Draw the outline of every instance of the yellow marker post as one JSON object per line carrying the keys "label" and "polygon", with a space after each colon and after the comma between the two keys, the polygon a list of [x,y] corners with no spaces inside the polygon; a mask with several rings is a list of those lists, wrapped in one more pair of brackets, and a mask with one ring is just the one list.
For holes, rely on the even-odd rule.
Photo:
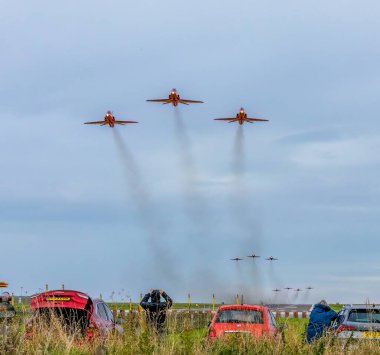
{"label": "yellow marker post", "polygon": [[45,292],[48,292],[48,284],[46,282],[45,287]]}
{"label": "yellow marker post", "polygon": [[237,293],[236,298],[236,304],[238,305],[240,303],[239,300],[239,296]]}
{"label": "yellow marker post", "polygon": [[14,294],[12,291],[11,302],[12,306],[14,306],[15,305]]}
{"label": "yellow marker post", "polygon": [[213,293],[212,298],[212,310],[214,313],[215,309],[215,296]]}
{"label": "yellow marker post", "polygon": [[191,297],[189,292],[188,294],[188,309],[190,312],[191,304]]}
{"label": "yellow marker post", "polygon": [[[138,309],[140,314],[141,314],[144,310],[141,305],[139,303]],[[141,292],[140,295],[140,302],[141,304],[141,302],[143,298],[143,296]]]}
{"label": "yellow marker post", "polygon": [[132,300],[130,297],[129,307],[129,311],[132,311]]}

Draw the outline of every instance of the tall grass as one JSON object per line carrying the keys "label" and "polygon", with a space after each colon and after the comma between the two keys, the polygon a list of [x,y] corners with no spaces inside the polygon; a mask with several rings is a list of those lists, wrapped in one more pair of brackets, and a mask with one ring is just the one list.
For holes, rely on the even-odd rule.
{"label": "tall grass", "polygon": [[146,323],[144,318],[137,314],[127,316],[123,325],[125,331],[121,334],[110,334],[104,338],[99,337],[91,341],[84,341],[79,328],[73,332],[67,332],[67,329],[63,329],[59,321],[52,321],[47,323],[42,319],[35,323],[30,335],[28,337],[23,317],[18,318],[10,325],[5,334],[0,332],[0,354],[121,354],[209,354],[324,354],[380,354],[380,344],[373,341],[365,341],[355,342],[351,340],[344,343],[330,334],[309,345],[304,342],[304,331],[307,323],[306,319],[286,319],[287,327],[276,339],[263,338],[259,340],[249,336],[235,335],[226,339],[211,341],[207,340],[207,325],[208,319],[204,315],[172,314],[168,316],[165,334],[157,334]]}

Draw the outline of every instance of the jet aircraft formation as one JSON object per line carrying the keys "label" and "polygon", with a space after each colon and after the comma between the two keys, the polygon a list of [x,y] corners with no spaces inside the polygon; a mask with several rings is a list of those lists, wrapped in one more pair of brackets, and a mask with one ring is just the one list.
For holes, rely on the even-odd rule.
{"label": "jet aircraft formation", "polygon": [[[260,256],[255,254],[256,253],[251,253],[253,254],[246,256],[249,258],[255,259],[256,258],[260,258]],[[271,256],[265,259],[266,260],[270,261],[274,261],[278,260],[278,259]],[[230,260],[234,261],[238,261],[245,260],[239,257],[234,257],[236,258],[231,258]]]}
{"label": "jet aircraft formation", "polygon": [[[182,104],[187,105],[195,103],[204,103],[203,101],[197,100],[193,100],[185,99],[181,98],[176,89],[174,87],[169,94],[168,98],[156,99],[150,99],[145,101],[150,102],[158,102],[164,104],[170,104],[174,107],[178,106],[178,104]],[[268,121],[267,119],[255,118],[249,118],[243,107],[236,115],[236,117],[218,118],[213,119],[218,120],[227,121],[230,123],[237,122],[241,125],[246,122],[251,123]],[[117,120],[111,111],[107,111],[103,121],[97,121],[85,122],[85,124],[97,124],[102,126],[107,125],[112,128],[117,124],[122,125],[133,123],[139,123],[136,121],[127,121]]]}
{"label": "jet aircraft formation", "polygon": [[[303,290],[299,288],[297,288],[293,290],[298,293],[299,292]],[[288,291],[292,290],[294,288],[288,287],[283,288]],[[277,288],[272,291],[276,292],[280,292],[281,290],[282,289],[277,289]],[[305,288],[310,291],[310,290],[314,288],[309,286]]]}

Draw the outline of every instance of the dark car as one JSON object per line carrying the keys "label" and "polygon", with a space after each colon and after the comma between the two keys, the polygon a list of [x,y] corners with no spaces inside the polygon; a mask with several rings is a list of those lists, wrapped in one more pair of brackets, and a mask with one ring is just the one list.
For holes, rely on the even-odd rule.
{"label": "dark car", "polygon": [[369,339],[376,339],[380,340],[380,305],[356,304],[344,306],[342,310],[338,314],[337,318],[333,324],[333,328],[339,338]]}
{"label": "dark car", "polygon": [[64,329],[70,332],[75,331],[88,338],[92,337],[95,335],[106,336],[109,332],[114,331],[122,332],[123,328],[115,322],[114,318],[111,311],[107,305],[103,300],[97,299],[92,300],[88,295],[80,291],[68,290],[54,290],[37,294],[32,296],[30,300],[30,308],[32,312],[32,316],[27,323],[30,329],[35,322],[42,319],[49,324],[54,316],[59,320]]}

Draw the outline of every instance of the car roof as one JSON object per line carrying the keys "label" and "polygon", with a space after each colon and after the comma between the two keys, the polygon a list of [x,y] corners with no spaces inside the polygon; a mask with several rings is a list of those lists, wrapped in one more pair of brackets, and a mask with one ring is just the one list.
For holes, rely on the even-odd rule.
{"label": "car roof", "polygon": [[258,310],[263,310],[267,308],[266,306],[261,305],[243,304],[232,304],[228,305],[223,305],[218,308],[218,310],[233,309],[241,309]]}
{"label": "car roof", "polygon": [[380,309],[380,305],[378,304],[349,304],[347,305],[346,305],[342,308],[351,309],[365,309],[367,310]]}
{"label": "car roof", "polygon": [[103,299],[97,298],[98,299],[94,299],[92,300],[94,304],[101,303],[106,303]]}

